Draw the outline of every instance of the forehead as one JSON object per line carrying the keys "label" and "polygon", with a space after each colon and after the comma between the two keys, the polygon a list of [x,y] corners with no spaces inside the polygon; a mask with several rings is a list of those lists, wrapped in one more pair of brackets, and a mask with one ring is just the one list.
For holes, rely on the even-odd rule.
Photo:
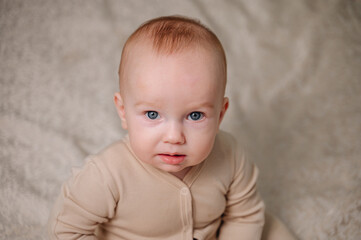
{"label": "forehead", "polygon": [[149,44],[143,44],[145,43],[136,45],[128,55],[126,60],[127,62],[124,77],[126,81],[125,85],[131,85],[135,84],[139,87],[143,85],[147,86],[157,84],[164,80],[163,84],[170,82],[174,84],[178,81],[184,84],[192,84],[195,86],[200,84],[213,85],[219,85],[216,87],[224,89],[225,79],[222,69],[222,64],[219,58],[215,52],[203,47],[191,47],[172,53],[164,53],[155,51]]}
{"label": "forehead", "polygon": [[174,104],[175,101],[182,101],[181,99],[200,103],[209,101],[213,103],[223,98],[224,88],[222,78],[218,68],[219,64],[217,58],[210,52],[203,49],[192,49],[171,54],[159,54],[148,48],[139,48],[129,57],[125,82],[123,84],[123,96],[126,100],[130,95],[132,100],[138,101],[147,100],[154,102]]}

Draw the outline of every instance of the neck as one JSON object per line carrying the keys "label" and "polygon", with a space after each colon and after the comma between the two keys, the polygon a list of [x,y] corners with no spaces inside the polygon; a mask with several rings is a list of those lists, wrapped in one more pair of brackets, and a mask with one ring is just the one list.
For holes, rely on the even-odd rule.
{"label": "neck", "polygon": [[188,167],[178,172],[171,172],[169,173],[177,177],[178,179],[183,180],[184,178],[190,170],[191,168],[192,167]]}

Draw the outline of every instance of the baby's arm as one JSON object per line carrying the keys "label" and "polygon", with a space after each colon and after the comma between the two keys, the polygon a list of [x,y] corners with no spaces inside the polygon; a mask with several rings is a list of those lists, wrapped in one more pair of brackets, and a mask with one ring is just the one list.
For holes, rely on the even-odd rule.
{"label": "baby's arm", "polygon": [[114,216],[114,212],[116,205],[115,193],[110,188],[108,183],[109,175],[105,168],[99,168],[96,163],[90,160],[81,171],[77,173],[63,185],[62,190],[49,221],[49,231],[50,239],[96,239],[94,233],[98,225],[107,221]]}
{"label": "baby's arm", "polygon": [[227,195],[227,204],[223,219],[223,223],[221,226],[220,231],[219,240],[242,239],[261,239],[262,230],[264,223],[264,213],[265,207],[256,188],[256,182],[258,175],[258,171],[257,167],[248,161],[244,156],[244,154],[240,154],[236,157],[240,157],[241,162],[235,174],[234,178]]}

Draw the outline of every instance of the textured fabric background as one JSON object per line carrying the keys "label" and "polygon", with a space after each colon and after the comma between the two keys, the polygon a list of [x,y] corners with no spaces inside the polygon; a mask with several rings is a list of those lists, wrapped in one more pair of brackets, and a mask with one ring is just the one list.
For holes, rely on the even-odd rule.
{"label": "textured fabric background", "polygon": [[145,20],[162,15],[180,14],[198,18],[218,35],[226,50],[228,59],[229,83],[227,91],[231,104],[222,128],[234,133],[240,142],[248,149],[250,157],[257,163],[261,171],[259,186],[269,210],[279,216],[300,239],[360,239],[361,232],[361,0],[301,0],[297,1],[275,0],[230,0],[226,1],[212,0],[133,0],[79,1],[13,0],[0,0],[0,239],[46,239],[44,228],[51,207],[63,181],[70,175],[71,167],[83,165],[84,156],[98,151],[124,134],[112,103],[112,95],[117,89],[117,70],[122,46],[129,34]]}

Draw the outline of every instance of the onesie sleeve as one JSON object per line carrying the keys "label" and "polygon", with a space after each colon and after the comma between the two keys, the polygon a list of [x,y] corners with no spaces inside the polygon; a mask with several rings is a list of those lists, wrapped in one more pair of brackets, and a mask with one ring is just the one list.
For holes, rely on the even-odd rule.
{"label": "onesie sleeve", "polygon": [[50,239],[97,239],[95,235],[95,231],[98,225],[107,221],[114,216],[117,201],[115,191],[106,168],[101,166],[91,159],[87,163],[82,170],[76,172],[68,181],[63,184],[61,192],[49,220],[49,233]]}
{"label": "onesie sleeve", "polygon": [[264,213],[265,209],[264,204],[256,188],[256,183],[258,176],[258,170],[256,166],[246,159],[244,152],[237,150],[235,156],[235,163],[236,161],[234,177],[227,194],[227,200],[226,209],[223,216],[219,236],[219,240],[229,240],[238,239],[251,240],[261,239],[261,236],[264,223]]}

